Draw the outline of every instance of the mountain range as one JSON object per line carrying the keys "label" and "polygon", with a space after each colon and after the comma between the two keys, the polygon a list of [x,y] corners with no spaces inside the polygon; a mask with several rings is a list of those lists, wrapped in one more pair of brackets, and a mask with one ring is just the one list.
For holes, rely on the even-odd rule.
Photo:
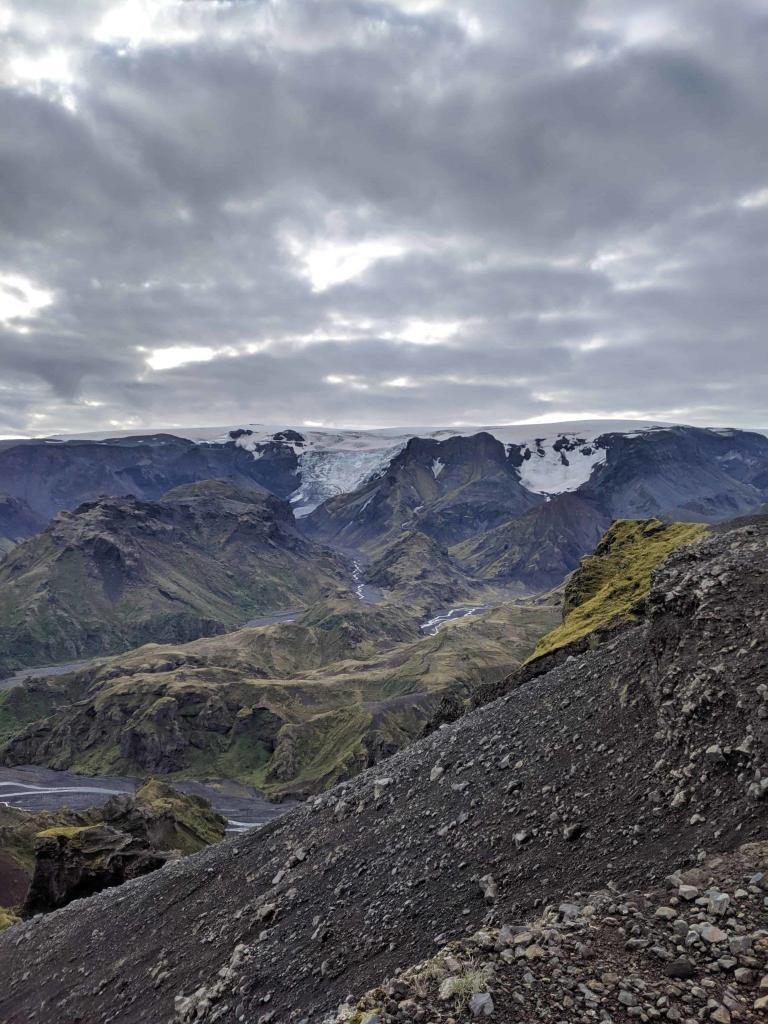
{"label": "mountain range", "polygon": [[[0,442],[0,542],[7,552],[42,529],[35,543],[9,555],[0,573],[0,606],[16,608],[0,625],[0,658],[8,666],[25,663],[21,648],[30,652],[26,664],[90,653],[106,653],[149,639],[187,638],[237,623],[270,605],[269,589],[233,585],[229,611],[220,606],[227,580],[218,582],[199,546],[200,527],[190,525],[205,502],[223,502],[211,482],[195,497],[178,489],[217,479],[241,494],[261,494],[262,516],[274,519],[274,537],[260,541],[260,551],[293,545],[286,586],[275,591],[273,559],[271,610],[285,609],[292,599],[304,608],[318,596],[318,588],[307,587],[298,562],[319,557],[318,543],[337,552],[334,568],[324,562],[318,580],[341,579],[351,558],[361,567],[356,582],[385,578],[392,582],[392,565],[408,566],[413,597],[427,613],[453,601],[485,602],[489,596],[530,594],[557,585],[597,543],[613,518],[636,518],[712,522],[757,511],[768,501],[768,437],[756,432],[662,425],[608,423],[430,431],[419,437],[392,430],[376,432],[238,428],[191,431],[189,439],[160,433],[111,438],[49,439]],[[176,505],[176,528],[189,537],[183,557],[196,584],[155,588],[159,606],[166,600],[170,632],[137,624],[118,636],[111,625],[97,639],[81,640],[88,616],[71,629],[71,644],[47,635],[39,609],[72,603],[56,574],[62,551],[88,545],[86,579],[103,575],[98,588],[123,587],[125,583],[104,584],[106,570],[117,581],[123,570],[106,569],[106,547],[99,556],[101,568],[93,567],[95,535],[109,521],[104,542],[118,561],[116,535],[135,516],[116,500]],[[238,559],[236,533],[228,533],[221,560]],[[170,513],[146,507],[140,513],[148,522]],[[105,601],[120,605],[116,590]],[[13,647],[18,628],[23,639]]]}

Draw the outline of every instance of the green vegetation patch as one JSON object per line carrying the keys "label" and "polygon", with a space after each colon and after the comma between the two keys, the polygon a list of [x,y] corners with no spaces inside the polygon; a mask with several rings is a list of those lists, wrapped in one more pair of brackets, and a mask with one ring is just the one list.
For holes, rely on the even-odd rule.
{"label": "green vegetation patch", "polygon": [[617,520],[611,525],[593,554],[584,559],[566,584],[562,624],[543,637],[528,660],[532,661],[582,639],[595,631],[623,622],[630,622],[638,616],[640,603],[649,594],[652,571],[675,550],[700,538],[708,531],[706,525],[695,523],[664,523],[657,519],[642,520]]}
{"label": "green vegetation patch", "polygon": [[0,931],[2,931],[21,920],[13,911],[7,908],[0,907]]}

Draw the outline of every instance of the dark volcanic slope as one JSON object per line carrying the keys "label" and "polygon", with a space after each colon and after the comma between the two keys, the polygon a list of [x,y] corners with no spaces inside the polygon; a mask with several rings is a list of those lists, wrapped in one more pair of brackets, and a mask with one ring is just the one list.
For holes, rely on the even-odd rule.
{"label": "dark volcanic slope", "polygon": [[105,498],[81,505],[74,513],[61,513],[46,530],[13,549],[0,565],[0,670],[114,652],[146,642],[189,640],[239,626],[251,616],[308,603],[345,581],[338,559],[297,533],[290,505],[254,485],[239,487],[229,481],[204,481],[173,489],[162,501],[148,502],[131,497]]}
{"label": "dark volcanic slope", "polygon": [[542,590],[559,584],[569,572],[575,568],[585,553],[594,550],[611,518],[597,502],[584,498],[577,492],[557,495],[544,504],[452,549],[452,553],[466,571],[490,580],[514,580],[529,588]]}
{"label": "dark volcanic slope", "polygon": [[259,460],[232,441],[225,444],[199,444],[167,433],[98,441],[91,440],[59,442],[38,440],[0,445],[0,492],[25,503],[33,514],[45,522],[58,511],[74,508],[83,501],[103,495],[133,495],[140,498],[156,499],[173,487],[206,479],[221,478],[261,485],[281,497],[286,497],[298,486],[297,457],[290,447],[277,443],[263,444]]}
{"label": "dark volcanic slope", "polygon": [[0,1018],[7,1024],[60,1024],[64,1022],[218,1022],[317,1019],[350,992],[363,992],[390,972],[432,954],[446,938],[475,930],[489,913],[478,879],[492,872],[499,890],[492,921],[519,919],[539,901],[613,881],[622,888],[645,884],[709,851],[728,849],[765,833],[768,815],[767,647],[768,522],[713,537],[677,553],[656,575],[646,621],[438,731],[405,752],[266,827],[142,880],[9,930],[0,939],[5,984],[0,995]]}
{"label": "dark volcanic slope", "polygon": [[310,535],[344,548],[376,550],[380,545],[398,537],[403,529],[421,529],[440,543],[453,544],[484,531],[543,502],[543,497],[527,491],[521,484],[516,467],[523,461],[517,449],[510,456],[503,444],[486,432],[467,437],[457,436],[442,441],[413,437],[399,454],[392,459],[386,471],[366,482],[353,492],[329,499],[306,518],[302,525]]}
{"label": "dark volcanic slope", "polygon": [[689,427],[669,427],[631,435],[607,434],[597,440],[607,449],[606,461],[580,490],[584,496],[598,500],[613,517],[640,518],[655,516],[663,519],[714,522],[755,510],[764,502],[768,493],[768,439],[761,434],[738,430],[718,430]]}

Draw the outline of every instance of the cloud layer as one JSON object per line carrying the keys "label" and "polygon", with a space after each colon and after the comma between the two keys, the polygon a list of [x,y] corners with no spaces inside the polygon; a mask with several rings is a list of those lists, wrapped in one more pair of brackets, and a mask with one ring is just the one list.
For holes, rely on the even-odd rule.
{"label": "cloud layer", "polygon": [[767,427],[768,357],[765,274],[768,245],[768,12],[762,0],[665,0],[471,0],[100,0],[63,6],[56,0],[0,0],[0,167],[0,434],[246,421],[368,425],[480,423],[611,415]]}

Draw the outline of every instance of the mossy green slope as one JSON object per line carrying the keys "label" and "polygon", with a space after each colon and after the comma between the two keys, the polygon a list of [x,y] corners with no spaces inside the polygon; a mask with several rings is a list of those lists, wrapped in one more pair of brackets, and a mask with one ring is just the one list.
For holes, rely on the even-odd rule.
{"label": "mossy green slope", "polygon": [[[331,611],[316,624],[244,629],[228,635],[171,647],[149,645],[130,655],[103,661],[69,679],[43,681],[50,704],[49,715],[22,728],[0,751],[5,764],[35,763],[92,774],[158,774],[179,778],[230,778],[251,784],[275,797],[315,792],[352,775],[418,736],[447,689],[468,695],[476,686],[504,677],[522,661],[557,617],[553,608],[509,606],[447,625],[435,636],[395,642],[373,651],[355,619],[339,653],[339,640],[321,638],[326,625],[332,633],[349,627]],[[393,612],[384,607],[364,613],[389,622]],[[274,644],[273,635],[281,636],[283,644]]]}
{"label": "mossy green slope", "polygon": [[707,532],[706,525],[695,523],[664,523],[657,519],[641,520],[617,520],[608,529],[593,554],[584,559],[566,583],[563,607],[563,622],[539,641],[531,657],[530,662],[581,640],[592,633],[635,618],[640,604],[649,592],[652,570],[679,547],[697,540]]}

